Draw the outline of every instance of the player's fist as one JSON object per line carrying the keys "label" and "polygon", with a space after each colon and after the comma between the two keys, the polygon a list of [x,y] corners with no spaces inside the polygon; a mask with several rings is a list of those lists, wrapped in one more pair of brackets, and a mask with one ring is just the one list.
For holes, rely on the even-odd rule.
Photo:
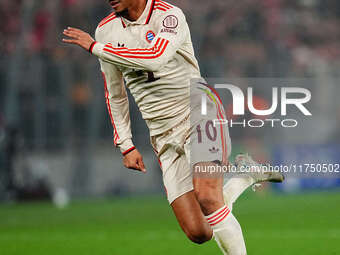
{"label": "player's fist", "polygon": [[69,39],[63,38],[63,40],[62,41],[66,43],[79,45],[79,46],[88,51],[90,49],[91,45],[95,40],[87,33],[81,30],[76,28],[69,27],[66,29],[64,29],[63,34],[70,38]]}
{"label": "player's fist", "polygon": [[142,156],[137,149],[135,149],[124,156],[123,161],[124,166],[127,168],[137,170],[142,172],[145,173],[146,171],[143,160]]}

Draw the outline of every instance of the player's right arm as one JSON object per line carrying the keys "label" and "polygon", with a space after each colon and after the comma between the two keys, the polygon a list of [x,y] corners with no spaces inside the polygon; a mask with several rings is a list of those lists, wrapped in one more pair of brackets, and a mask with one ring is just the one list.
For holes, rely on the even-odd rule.
{"label": "player's right arm", "polygon": [[[163,17],[159,19],[158,30],[159,30],[148,48],[123,48],[125,47],[114,48],[111,43],[104,43],[99,40],[98,39],[99,30],[96,31],[96,41],[87,33],[79,29],[70,27],[64,30],[63,34],[70,38],[64,38],[62,42],[78,45],[84,49],[95,55],[102,60],[118,66],[123,66],[136,69],[152,71],[157,71],[173,57],[184,42],[190,32],[183,12],[179,9],[174,8],[165,13]],[[172,19],[174,25],[169,28],[166,24],[167,19]]]}
{"label": "player's right arm", "polygon": [[109,63],[99,60],[104,81],[105,91],[105,98],[113,129],[114,144],[119,147],[121,152],[123,155],[123,163],[125,167],[145,172],[143,160],[141,155],[135,147],[132,141],[130,118],[129,111],[129,103],[123,79],[122,74],[117,68],[117,67]]}
{"label": "player's right arm", "polygon": [[181,47],[190,33],[189,28],[184,13],[178,8],[172,8],[166,12],[160,17],[157,20],[156,24],[155,37],[150,44],[149,47],[143,48],[138,48],[120,47],[116,48],[110,43],[102,43],[98,41],[92,42],[89,50],[92,54],[105,61],[121,66],[154,72],[159,70],[172,59],[177,52]]}

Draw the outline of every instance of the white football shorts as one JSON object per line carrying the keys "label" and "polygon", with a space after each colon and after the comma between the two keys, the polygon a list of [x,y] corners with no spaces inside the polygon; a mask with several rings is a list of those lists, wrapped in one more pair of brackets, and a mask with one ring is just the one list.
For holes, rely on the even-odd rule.
{"label": "white football shorts", "polygon": [[[163,182],[167,193],[167,197],[170,204],[177,198],[188,192],[193,190],[194,165],[199,162],[205,162],[218,161],[226,164],[231,151],[231,142],[228,129],[228,125],[226,125],[226,117],[223,105],[216,91],[207,85],[201,84],[197,87],[197,95],[191,95],[191,114],[174,127],[162,134],[151,137],[151,143],[156,154],[159,160],[163,175]],[[207,99],[206,115],[201,114],[201,102],[202,94],[205,94]]]}

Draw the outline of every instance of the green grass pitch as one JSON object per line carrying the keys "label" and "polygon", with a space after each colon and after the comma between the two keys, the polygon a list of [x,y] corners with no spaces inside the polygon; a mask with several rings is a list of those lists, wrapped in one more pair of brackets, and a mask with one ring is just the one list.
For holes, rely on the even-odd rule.
{"label": "green grass pitch", "polygon": [[[189,254],[202,255],[221,254],[213,240],[203,245],[196,245],[189,242],[181,231],[165,198],[157,197],[131,198],[73,202],[67,209],[59,210],[48,203],[33,203],[13,205],[0,205],[0,255],[61,255],[65,254],[74,255],[115,255],[136,254],[140,255],[167,254]],[[262,192],[258,196],[248,191],[234,206],[234,213],[241,223],[249,255],[293,255],[300,254],[331,255],[340,254],[340,192],[329,192],[294,195],[280,195]]]}

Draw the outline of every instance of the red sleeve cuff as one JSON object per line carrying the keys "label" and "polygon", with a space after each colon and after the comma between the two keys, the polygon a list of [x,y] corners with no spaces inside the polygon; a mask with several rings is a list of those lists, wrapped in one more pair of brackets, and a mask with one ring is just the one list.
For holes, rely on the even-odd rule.
{"label": "red sleeve cuff", "polygon": [[127,155],[127,154],[136,149],[135,146],[132,147],[122,153],[123,156]]}
{"label": "red sleeve cuff", "polygon": [[89,49],[89,51],[92,55],[93,46],[94,47],[97,42],[96,41],[92,42],[92,43]]}

